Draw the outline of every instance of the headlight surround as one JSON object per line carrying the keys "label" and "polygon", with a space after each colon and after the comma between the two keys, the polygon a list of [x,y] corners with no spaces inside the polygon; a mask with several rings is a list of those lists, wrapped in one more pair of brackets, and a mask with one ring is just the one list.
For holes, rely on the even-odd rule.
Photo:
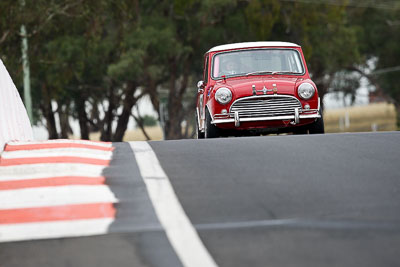
{"label": "headlight surround", "polygon": [[315,89],[313,85],[310,83],[309,83],[305,82],[307,83],[302,83],[298,88],[298,94],[302,99],[307,100],[313,97],[315,93]]}
{"label": "headlight surround", "polygon": [[217,102],[224,105],[228,103],[232,100],[232,94],[231,90],[225,87],[218,88],[215,94],[215,98]]}

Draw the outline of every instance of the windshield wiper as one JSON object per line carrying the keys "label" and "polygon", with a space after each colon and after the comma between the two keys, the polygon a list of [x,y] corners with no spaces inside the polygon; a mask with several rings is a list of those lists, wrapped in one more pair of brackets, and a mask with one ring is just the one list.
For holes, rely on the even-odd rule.
{"label": "windshield wiper", "polygon": [[273,74],[271,75],[280,74],[295,74],[299,75],[302,74],[298,72],[282,71],[258,71],[256,72],[251,72],[246,74],[246,76],[262,74]]}
{"label": "windshield wiper", "polygon": [[298,72],[284,71],[278,71],[274,73],[277,74],[294,74],[298,75],[303,74]]}
{"label": "windshield wiper", "polygon": [[251,72],[246,74],[246,76],[261,74],[275,74],[278,72],[268,71],[258,71],[254,72]]}

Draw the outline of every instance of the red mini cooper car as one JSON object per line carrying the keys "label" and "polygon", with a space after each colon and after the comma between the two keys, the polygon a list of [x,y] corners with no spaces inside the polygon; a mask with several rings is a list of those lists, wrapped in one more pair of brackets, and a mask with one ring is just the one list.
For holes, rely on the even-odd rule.
{"label": "red mini cooper car", "polygon": [[296,44],[284,42],[251,42],[222,45],[212,48],[205,54],[204,69],[204,80],[198,82],[198,92],[196,113],[198,138],[212,138],[222,136],[256,135],[260,134],[290,132],[297,134],[316,133],[324,133],[324,127],[319,97],[316,86],[310,78],[301,47]]}

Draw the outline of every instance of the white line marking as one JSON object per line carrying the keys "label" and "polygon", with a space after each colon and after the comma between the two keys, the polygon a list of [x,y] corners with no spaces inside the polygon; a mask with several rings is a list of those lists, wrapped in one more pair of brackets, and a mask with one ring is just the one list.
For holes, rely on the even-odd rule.
{"label": "white line marking", "polygon": [[6,159],[23,158],[49,157],[76,157],[91,158],[96,159],[107,160],[111,159],[112,155],[112,151],[105,151],[93,149],[81,148],[54,148],[52,149],[29,150],[13,151],[6,151],[2,153],[2,158]]}
{"label": "white line marking", "polygon": [[67,186],[45,187],[29,188],[14,190],[0,190],[0,209],[10,209],[25,208],[44,207],[76,204],[95,203],[104,203],[109,202],[114,203],[119,202],[107,185],[69,185]]}
{"label": "white line marking", "polygon": [[51,177],[72,176],[87,176],[96,177],[101,176],[103,171],[105,168],[104,166],[88,164],[68,163],[45,163],[43,164],[26,165],[22,165],[8,166],[0,167],[0,181],[24,180],[25,179],[35,179]]}
{"label": "white line marking", "polygon": [[132,148],[142,176],[147,188],[149,195],[158,217],[163,227],[172,246],[185,267],[216,267],[217,265],[209,253],[200,239],[197,233],[184,211],[175,194],[171,184],[167,176],[163,170],[153,150],[147,142],[129,142]]}
{"label": "white line marking", "polygon": [[52,238],[71,237],[85,236],[106,234],[110,225],[115,219],[110,218],[104,218],[100,219],[93,219],[69,221],[48,222],[32,223],[10,224],[0,224],[0,242],[5,242],[25,240],[42,239]]}
{"label": "white line marking", "polygon": [[73,143],[78,144],[91,145],[105,147],[111,147],[112,143],[101,142],[97,142],[85,140],[80,140],[62,139],[54,139],[56,140],[36,141],[25,141],[27,142],[21,141],[13,141],[6,143],[11,146],[26,145],[32,145],[51,144],[60,144],[58,143],[64,144]]}

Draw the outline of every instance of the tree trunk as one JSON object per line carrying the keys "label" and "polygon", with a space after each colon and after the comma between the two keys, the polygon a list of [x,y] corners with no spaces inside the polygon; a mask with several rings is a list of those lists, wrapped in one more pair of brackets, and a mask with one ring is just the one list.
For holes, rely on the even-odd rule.
{"label": "tree trunk", "polygon": [[57,132],[55,119],[54,114],[52,110],[52,107],[50,102],[48,102],[41,106],[41,108],[43,113],[44,113],[46,121],[46,126],[49,136],[48,138],[51,139],[58,139],[59,137]]}
{"label": "tree trunk", "polygon": [[56,124],[53,109],[52,111],[51,99],[49,95],[49,91],[46,85],[42,85],[42,90],[43,102],[40,106],[41,109],[44,116],[46,120],[46,127],[49,135],[49,139],[57,139],[59,138],[56,126]]}
{"label": "tree trunk", "polygon": [[161,115],[160,112],[160,100],[158,95],[157,90],[156,82],[149,77],[148,78],[148,84],[146,88],[146,91],[150,97],[150,100],[153,106],[153,107],[157,112],[159,119]]}
{"label": "tree trunk", "polygon": [[170,101],[168,105],[168,119],[166,122],[166,127],[165,125],[166,131],[165,130],[166,136],[164,137],[168,140],[177,139],[181,139],[182,137],[182,131],[181,124],[183,116],[183,110],[182,105],[180,102],[176,101]]}
{"label": "tree trunk", "polygon": [[60,120],[60,127],[61,131],[60,136],[61,138],[66,139],[69,137],[69,134],[72,134],[72,130],[69,123],[69,103],[63,105],[60,103],[58,103],[58,112]]}
{"label": "tree trunk", "polygon": [[116,107],[115,102],[114,90],[114,86],[112,85],[111,84],[109,91],[109,95],[108,99],[109,103],[107,111],[104,118],[103,125],[101,128],[101,135],[100,140],[103,141],[111,141],[112,135],[112,123],[114,119],[114,111]]}
{"label": "tree trunk", "polygon": [[85,107],[85,100],[83,97],[79,97],[77,100],[76,104],[77,106],[78,120],[80,128],[81,138],[81,139],[88,140],[89,140],[89,132],[88,121],[86,112]]}
{"label": "tree trunk", "polygon": [[179,139],[183,138],[182,131],[181,123],[185,117],[185,111],[182,104],[184,94],[186,93],[189,77],[189,69],[190,57],[187,57],[184,63],[182,80],[178,89],[176,82],[178,77],[177,72],[177,64],[175,59],[171,60],[171,64],[170,68],[171,72],[170,81],[170,89],[168,101],[168,119],[165,126],[165,139]]}
{"label": "tree trunk", "polygon": [[[189,109],[187,113],[186,111],[186,115],[185,119],[188,123],[187,124],[187,131],[186,129],[185,134],[184,138],[188,138],[193,139],[197,133],[196,132],[196,126],[197,122],[195,118],[195,111],[197,103],[197,95],[194,95],[191,104],[189,105]],[[191,131],[188,130],[192,129],[191,130]]]}
{"label": "tree trunk", "polygon": [[394,103],[396,110],[397,117],[396,115],[397,120],[396,127],[397,125],[397,130],[399,130],[400,128],[400,102],[396,101]]}
{"label": "tree trunk", "polygon": [[143,121],[143,119],[138,113],[138,117],[134,116],[133,117],[135,120],[138,126],[139,126],[147,141],[151,140],[150,136],[148,134],[145,129]]}
{"label": "tree trunk", "polygon": [[133,106],[135,105],[138,99],[134,97],[134,94],[137,88],[135,83],[131,82],[128,82],[124,101],[123,102],[123,108],[122,112],[119,116],[118,118],[118,122],[116,130],[113,136],[112,141],[118,142],[122,142],[124,134],[125,134]]}

